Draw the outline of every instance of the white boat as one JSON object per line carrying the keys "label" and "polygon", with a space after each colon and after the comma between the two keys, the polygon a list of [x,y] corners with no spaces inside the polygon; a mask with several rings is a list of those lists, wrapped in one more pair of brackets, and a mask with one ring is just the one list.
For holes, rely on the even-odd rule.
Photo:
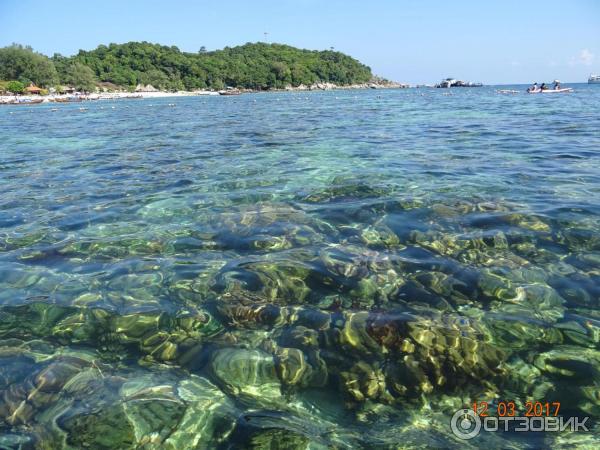
{"label": "white boat", "polygon": [[478,83],[449,78],[442,80],[439,84],[435,85],[436,88],[440,88],[461,87],[482,87],[484,84],[477,82]]}
{"label": "white boat", "polygon": [[446,79],[441,81],[436,87],[441,88],[448,88],[456,84],[457,82],[457,80],[452,78],[446,78]]}
{"label": "white boat", "polygon": [[600,84],[600,75],[597,75],[591,74],[588,79],[588,84]]}
{"label": "white boat", "polygon": [[550,93],[566,93],[573,92],[573,88],[563,88],[559,89],[546,89],[542,90],[540,89],[532,90],[528,90],[528,93],[532,94],[545,93],[543,94]]}

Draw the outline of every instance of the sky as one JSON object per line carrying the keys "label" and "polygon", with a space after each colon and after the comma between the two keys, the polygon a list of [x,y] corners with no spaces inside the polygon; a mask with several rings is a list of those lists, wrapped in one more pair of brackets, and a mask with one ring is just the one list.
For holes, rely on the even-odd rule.
{"label": "sky", "polygon": [[99,2],[66,0],[0,0],[0,47],[16,42],[31,46],[40,53],[71,55],[82,49],[90,50],[102,44],[144,41],[176,46],[183,51],[196,52],[202,45],[211,50],[258,41],[278,42],[309,49],[326,49],[333,47],[356,58],[371,67],[374,73],[392,80],[410,83],[434,83],[447,77],[493,84],[547,82],[557,78],[564,82],[585,82],[590,73],[600,73],[600,0],[584,0],[529,2],[510,0],[467,1],[463,0],[370,0],[226,0],[166,1],[146,0],[103,0]]}

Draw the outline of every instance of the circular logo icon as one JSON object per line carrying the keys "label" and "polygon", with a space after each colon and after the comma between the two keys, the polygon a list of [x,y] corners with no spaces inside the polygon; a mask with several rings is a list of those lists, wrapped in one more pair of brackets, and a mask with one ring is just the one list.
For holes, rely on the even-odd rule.
{"label": "circular logo icon", "polygon": [[463,440],[468,440],[474,438],[480,433],[481,427],[481,419],[472,409],[462,409],[455,412],[451,420],[451,429],[455,436]]}

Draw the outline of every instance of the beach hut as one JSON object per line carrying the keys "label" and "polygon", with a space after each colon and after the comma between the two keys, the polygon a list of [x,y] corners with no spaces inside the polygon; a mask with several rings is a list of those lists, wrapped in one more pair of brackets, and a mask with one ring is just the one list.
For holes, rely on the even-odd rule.
{"label": "beach hut", "polygon": [[73,94],[77,91],[76,90],[74,87],[70,86],[60,86],[58,90],[59,93],[62,94]]}
{"label": "beach hut", "polygon": [[34,94],[38,95],[41,94],[42,89],[32,84],[26,88],[27,95],[28,94]]}

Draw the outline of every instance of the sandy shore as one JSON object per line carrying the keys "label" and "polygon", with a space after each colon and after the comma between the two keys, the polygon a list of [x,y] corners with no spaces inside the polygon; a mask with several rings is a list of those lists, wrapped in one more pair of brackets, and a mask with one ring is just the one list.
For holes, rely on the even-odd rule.
{"label": "sandy shore", "polygon": [[[219,95],[218,91],[210,91],[198,90],[196,91],[185,91],[169,92],[165,91],[147,92],[113,92],[86,94],[51,94],[43,96],[37,95],[8,95],[0,96],[0,104],[32,104],[54,102],[73,102],[93,100],[112,100],[138,98],[157,98]],[[281,89],[274,89],[266,91],[259,91],[248,89],[239,89],[238,93],[302,91],[337,90],[360,89],[405,88],[409,85],[394,83],[378,84],[368,83],[344,86],[340,86],[330,83],[318,83],[309,86],[301,85],[297,87],[288,87]]]}
{"label": "sandy shore", "polygon": [[[174,92],[160,91],[154,92],[114,93],[92,94],[89,95],[90,99],[109,99],[130,98],[152,98],[175,97],[210,95],[219,95],[218,92],[212,91],[203,91],[200,90],[196,91],[180,91]],[[93,97],[97,95],[97,98]]]}
{"label": "sandy shore", "polygon": [[160,91],[158,92],[122,92],[83,94],[62,95],[52,94],[42,96],[38,95],[18,95],[20,96],[10,95],[0,96],[0,104],[11,104],[20,103],[27,104],[31,103],[68,102],[86,101],[93,100],[110,100],[138,98],[152,98],[175,97],[210,95],[219,95],[218,92],[208,91],[192,91],[164,92]]}

